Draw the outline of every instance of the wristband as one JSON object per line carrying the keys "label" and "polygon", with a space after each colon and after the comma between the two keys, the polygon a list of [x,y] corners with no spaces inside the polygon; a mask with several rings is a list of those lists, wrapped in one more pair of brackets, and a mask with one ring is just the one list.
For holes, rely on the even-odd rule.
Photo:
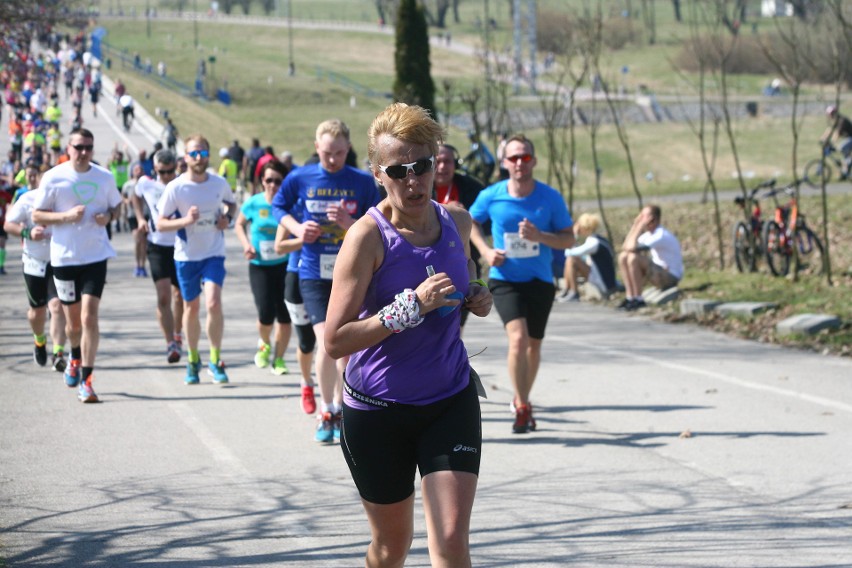
{"label": "wristband", "polygon": [[21,235],[22,239],[26,240],[30,240],[31,238],[31,233],[29,228],[25,228],[21,231]]}
{"label": "wristband", "polygon": [[378,316],[382,325],[393,333],[398,333],[404,330],[413,328],[421,324],[425,320],[420,314],[416,293],[413,289],[405,289],[404,291],[396,295],[394,301],[378,311]]}
{"label": "wristband", "polygon": [[482,287],[487,288],[489,288],[487,284],[483,279],[479,278],[480,279],[471,280],[468,285],[476,284]]}

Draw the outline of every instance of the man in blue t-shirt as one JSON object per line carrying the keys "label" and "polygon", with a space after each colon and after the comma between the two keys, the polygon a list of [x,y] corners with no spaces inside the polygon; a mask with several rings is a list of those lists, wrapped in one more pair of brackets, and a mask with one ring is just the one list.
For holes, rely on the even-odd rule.
{"label": "man in blue t-shirt", "polygon": [[[529,397],[539,366],[542,341],[555,294],[552,269],[552,249],[567,249],[574,244],[573,223],[564,200],[558,191],[534,179],[533,172],[536,162],[533,143],[521,134],[507,139],[503,161],[510,178],[494,184],[480,192],[470,210],[474,223],[471,234],[471,241],[491,267],[489,274],[489,286],[509,340],[507,368],[515,391],[513,406],[515,412],[514,433],[527,433],[536,428]],[[492,224],[493,248],[485,239],[482,224],[490,220]]]}
{"label": "man in blue t-shirt", "polygon": [[351,146],[348,127],[340,120],[332,119],[321,123],[316,130],[315,146],[319,159],[318,163],[302,166],[288,175],[272,202],[274,216],[294,235],[303,239],[299,272],[301,293],[316,336],[321,339],[317,342],[316,371],[322,399],[322,404],[315,439],[321,442],[332,442],[339,434],[342,394],[342,374],[347,362],[346,357],[336,362],[326,353],[323,341],[326,313],[330,296],[332,271],[347,229],[381,199],[372,175],[345,164],[345,160]]}

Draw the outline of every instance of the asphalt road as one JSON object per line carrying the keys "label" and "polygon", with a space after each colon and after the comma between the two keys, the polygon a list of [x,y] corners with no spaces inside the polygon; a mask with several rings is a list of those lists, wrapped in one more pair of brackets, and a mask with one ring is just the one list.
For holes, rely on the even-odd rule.
{"label": "asphalt road", "polygon": [[[554,305],[533,398],[539,429],[530,435],[511,435],[508,407],[511,394],[505,367],[506,340],[496,314],[484,319],[471,318],[464,335],[474,362],[490,395],[482,403],[484,444],[481,476],[472,522],[472,555],[476,566],[833,567],[852,566],[852,361],[731,339],[690,325],[665,324],[591,303]],[[154,316],[155,298],[151,280],[133,278],[132,239],[123,232],[113,239],[120,256],[111,261],[101,312],[101,339],[95,385],[101,404],[81,405],[58,373],[34,366],[17,242],[10,240],[6,275],[0,279],[0,555],[8,566],[126,567],[361,566],[370,532],[338,446],[320,446],[312,440],[314,420],[300,411],[297,377],[277,377],[252,365],[256,339],[246,266],[230,233],[224,300],[226,323],[223,356],[229,365],[230,385],[183,386],[183,365],[168,365]],[[96,158],[104,160],[114,138],[106,117],[115,120],[106,96],[100,119],[86,118],[96,134]],[[420,506],[408,566],[429,566]],[[133,130],[129,142],[150,148],[150,139]],[[291,345],[287,365],[297,368]]]}

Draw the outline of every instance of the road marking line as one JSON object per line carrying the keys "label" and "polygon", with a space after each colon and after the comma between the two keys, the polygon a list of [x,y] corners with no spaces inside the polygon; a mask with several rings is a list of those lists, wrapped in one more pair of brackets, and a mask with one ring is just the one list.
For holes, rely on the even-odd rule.
{"label": "road marking line", "polygon": [[673,370],[699,375],[749,389],[770,392],[778,395],[802,400],[852,414],[852,405],[818,396],[754,382],[733,376],[676,363],[662,361],[656,358],[631,353],[622,349],[617,350],[558,336],[548,336],[548,339],[571,344],[591,350],[595,350],[609,355],[622,357],[645,363],[659,366]]}

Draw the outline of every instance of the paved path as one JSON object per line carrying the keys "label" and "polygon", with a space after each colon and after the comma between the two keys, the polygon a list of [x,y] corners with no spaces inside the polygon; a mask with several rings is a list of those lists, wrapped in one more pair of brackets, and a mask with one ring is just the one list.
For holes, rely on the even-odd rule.
{"label": "paved path", "polygon": [[[482,469],[472,525],[473,558],[476,566],[825,566],[848,566],[852,557],[852,382],[852,361],[737,340],[688,325],[670,325],[586,303],[554,306],[534,398],[540,430],[527,436],[510,435],[509,386],[504,364],[506,344],[499,318],[471,319],[464,336],[475,363],[490,397],[482,403],[484,444]],[[246,268],[233,234],[228,234],[228,276],[223,293],[226,320],[224,358],[229,363],[231,385],[184,387],[182,365],[168,366],[154,316],[154,292],[151,280],[134,278],[130,235],[115,235],[119,256],[111,262],[102,305],[101,340],[95,382],[102,404],[82,406],[57,373],[33,365],[17,242],[9,242],[9,275],[0,279],[0,554],[9,566],[125,567],[360,566],[369,535],[367,525],[338,446],[322,447],[312,441],[313,419],[300,412],[296,377],[276,377],[252,365],[256,336]],[[407,566],[429,566],[421,510],[418,506],[415,538]],[[97,158],[105,160],[110,141],[108,100],[100,120],[85,121],[96,132]],[[134,131],[129,140],[146,147],[151,141]],[[287,364],[296,368],[291,346]]]}

